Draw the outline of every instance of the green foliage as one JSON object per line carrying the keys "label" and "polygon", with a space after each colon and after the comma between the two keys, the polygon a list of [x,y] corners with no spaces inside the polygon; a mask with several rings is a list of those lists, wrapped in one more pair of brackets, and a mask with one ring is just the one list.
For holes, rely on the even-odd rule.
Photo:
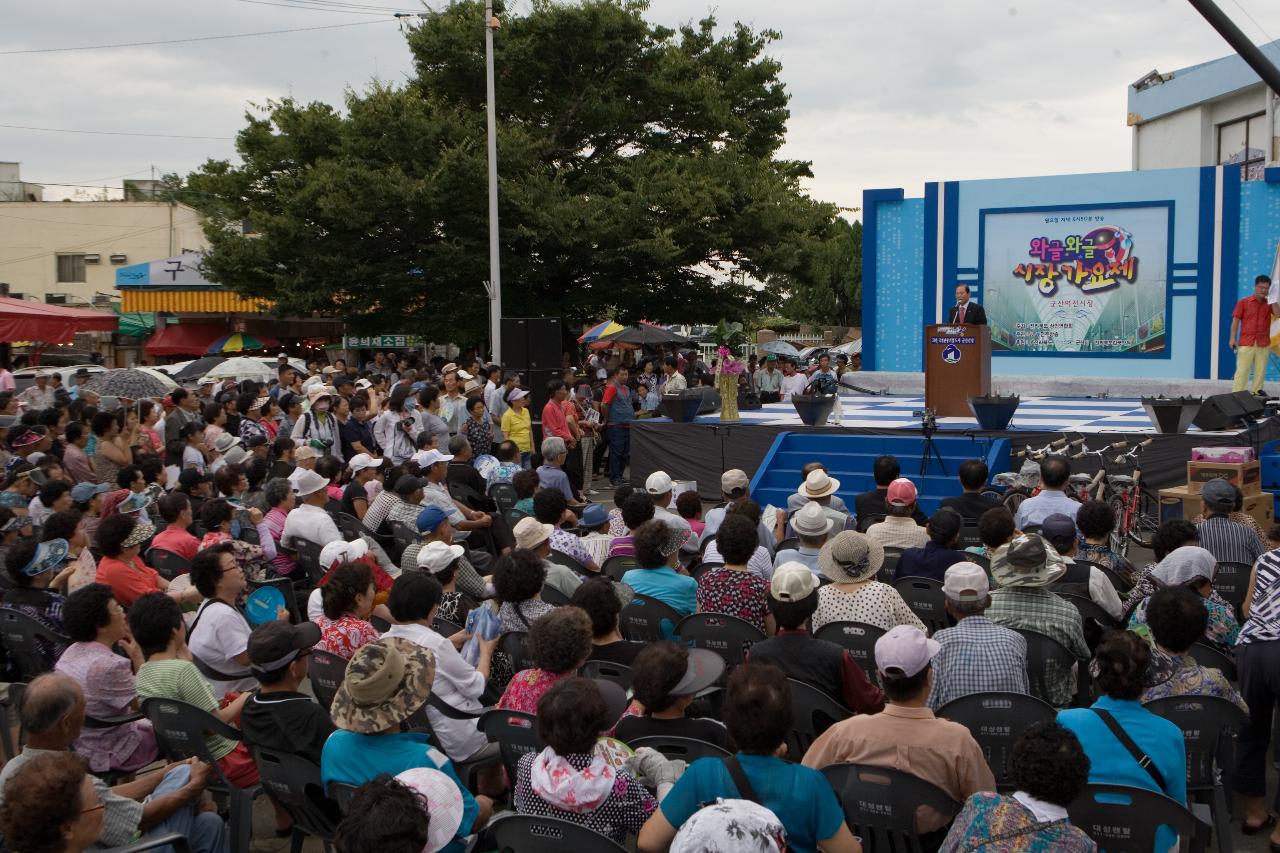
{"label": "green foliage", "polygon": [[[636,0],[587,0],[575,5],[536,0],[528,13],[504,18],[495,39],[503,309],[509,316],[562,315],[570,324],[608,315],[625,324],[640,319],[685,323],[741,319],[777,309],[783,283],[803,274],[814,263],[806,250],[833,220],[834,209],[804,196],[798,182],[810,175],[808,163],[776,159],[789,114],[778,62],[763,54],[778,34],[737,25],[721,36],[712,17],[673,31],[644,21],[647,4]],[[189,201],[208,216],[208,274],[243,294],[274,299],[281,313],[340,312],[356,330],[406,330],[454,340],[478,340],[486,329],[488,261],[483,5],[472,0],[448,6],[408,34],[418,73],[403,88],[378,84],[361,93],[349,92],[342,112],[326,104],[276,100],[248,116],[236,144],[242,163],[211,161],[188,178]],[[733,271],[770,283],[761,291],[745,285]]]}
{"label": "green foliage", "polygon": [[826,325],[857,326],[861,324],[862,224],[837,217],[826,227],[821,239],[810,242],[806,247],[806,262],[801,273],[785,282],[790,294],[783,306],[783,314],[797,321]]}
{"label": "green foliage", "polygon": [[723,346],[736,350],[744,344],[747,338],[742,323],[736,322],[729,322],[722,318],[711,332],[711,337],[718,346]]}

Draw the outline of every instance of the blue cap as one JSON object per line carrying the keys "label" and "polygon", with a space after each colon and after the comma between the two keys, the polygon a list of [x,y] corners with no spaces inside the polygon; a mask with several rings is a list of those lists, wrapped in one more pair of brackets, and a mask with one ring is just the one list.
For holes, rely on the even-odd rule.
{"label": "blue cap", "polygon": [[581,516],[581,526],[588,528],[595,528],[609,521],[608,512],[602,504],[596,503],[592,503],[585,507]]}
{"label": "blue cap", "polygon": [[420,533],[434,532],[440,525],[448,519],[448,515],[438,507],[430,506],[423,509],[417,517],[417,528]]}
{"label": "blue cap", "polygon": [[107,483],[85,483],[76,484],[71,490],[72,500],[76,503],[86,503],[90,501],[94,495],[103,494],[111,490],[112,486]]}

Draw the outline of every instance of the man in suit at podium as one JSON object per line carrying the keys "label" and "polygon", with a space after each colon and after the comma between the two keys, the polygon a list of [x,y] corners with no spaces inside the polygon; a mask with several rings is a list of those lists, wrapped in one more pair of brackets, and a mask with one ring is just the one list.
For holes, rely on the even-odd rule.
{"label": "man in suit at podium", "polygon": [[970,300],[970,287],[966,284],[958,284],[955,289],[956,303],[949,316],[948,323],[959,324],[986,325],[988,320],[982,306]]}

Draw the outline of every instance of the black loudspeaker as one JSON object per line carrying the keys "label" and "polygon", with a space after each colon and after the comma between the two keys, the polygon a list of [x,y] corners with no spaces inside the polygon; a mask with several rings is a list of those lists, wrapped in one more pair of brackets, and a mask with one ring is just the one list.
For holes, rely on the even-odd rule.
{"label": "black loudspeaker", "polygon": [[543,409],[550,398],[546,388],[549,381],[560,378],[561,370],[557,369],[530,369],[522,373],[522,387],[526,388],[529,392],[531,419],[540,422]]}
{"label": "black loudspeaker", "polygon": [[503,362],[506,367],[529,370],[559,368],[562,359],[563,327],[561,318],[555,317],[535,318],[502,318],[501,323]]}
{"label": "black loudspeaker", "polygon": [[982,429],[997,431],[1007,429],[1020,403],[1020,396],[972,396],[968,397],[969,408]]}
{"label": "black loudspeaker", "polygon": [[1251,419],[1255,419],[1263,416],[1265,406],[1263,400],[1256,395],[1246,391],[1233,392],[1232,396],[1243,411],[1244,416]]}
{"label": "black loudspeaker", "polygon": [[1164,434],[1183,434],[1193,422],[1202,404],[1199,398],[1185,397],[1172,399],[1160,397],[1142,399],[1143,407],[1157,432]]}
{"label": "black loudspeaker", "polygon": [[[1201,431],[1218,431],[1236,429],[1242,429],[1247,415],[1241,399],[1234,392],[1209,396],[1205,399],[1192,423]],[[1246,392],[1238,392],[1246,397],[1253,397]],[[1259,403],[1257,412],[1261,414],[1261,404]]]}

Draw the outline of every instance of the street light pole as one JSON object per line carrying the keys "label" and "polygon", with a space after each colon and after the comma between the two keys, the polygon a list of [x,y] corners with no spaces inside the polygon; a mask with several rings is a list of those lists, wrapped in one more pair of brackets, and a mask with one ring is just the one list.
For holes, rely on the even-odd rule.
{"label": "street light pole", "polygon": [[498,190],[493,37],[497,23],[494,17],[492,0],[486,0],[485,19],[485,42],[487,110],[489,248],[489,262],[490,270],[489,291],[490,301],[489,330],[491,346],[491,358],[493,363],[501,364],[500,328],[502,312],[498,219]]}

